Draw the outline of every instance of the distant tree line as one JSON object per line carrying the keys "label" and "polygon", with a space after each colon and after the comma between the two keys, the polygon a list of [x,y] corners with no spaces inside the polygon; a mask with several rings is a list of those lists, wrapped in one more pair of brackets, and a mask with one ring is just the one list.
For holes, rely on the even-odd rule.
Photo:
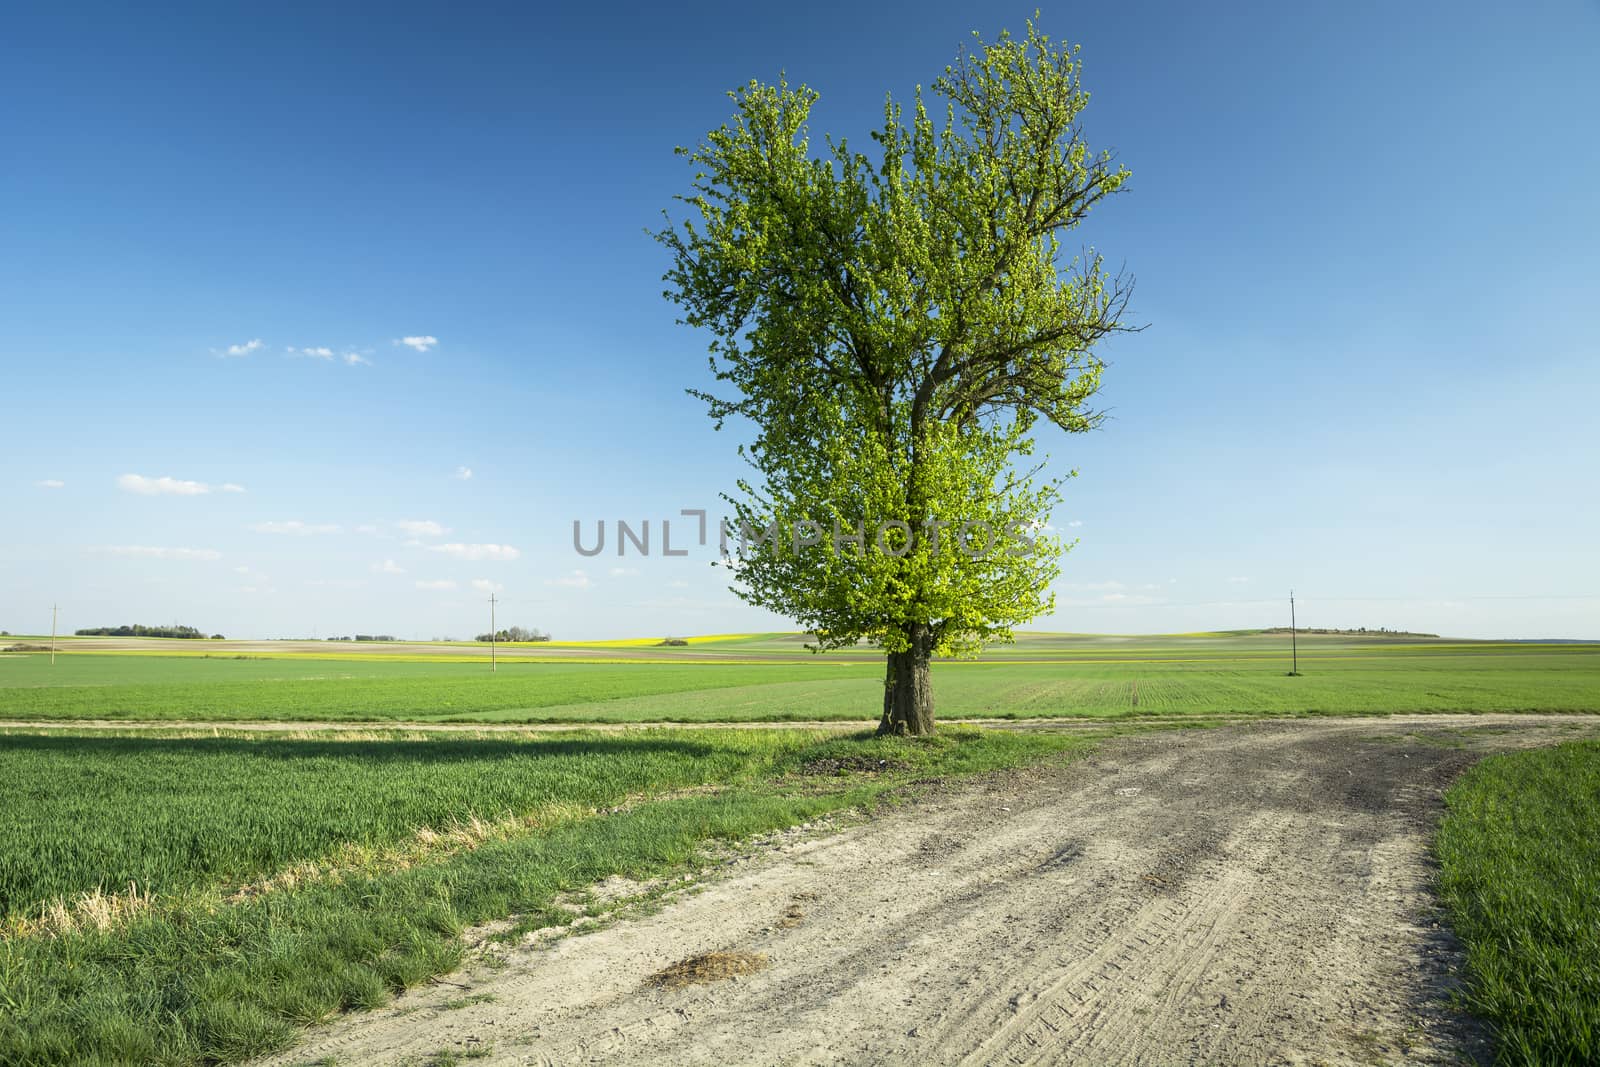
{"label": "distant tree line", "polygon": [[[1373,628],[1361,627],[1352,629],[1299,627],[1297,632],[1305,634],[1344,635],[1356,635],[1371,634],[1394,637],[1411,637],[1438,638],[1438,634],[1399,630],[1393,630],[1383,627]],[[1290,632],[1290,627],[1274,627],[1260,631],[1269,634],[1286,634]]]}
{"label": "distant tree line", "polygon": [[547,633],[537,629],[529,629],[515,626],[498,630],[492,634],[487,632],[477,635],[474,640],[481,643],[488,643],[492,641],[498,643],[523,642],[546,642],[551,640],[551,636]]}
{"label": "distant tree line", "polygon": [[377,635],[357,634],[353,636],[329,636],[326,641],[359,642],[394,642],[400,640],[394,635]]}
{"label": "distant tree line", "polygon": [[[205,639],[207,635],[195,628],[176,624],[163,626],[149,626],[135,624],[112,627],[84,628],[75,631],[76,636],[146,637],[192,639]],[[214,634],[211,639],[224,639],[222,634]]]}

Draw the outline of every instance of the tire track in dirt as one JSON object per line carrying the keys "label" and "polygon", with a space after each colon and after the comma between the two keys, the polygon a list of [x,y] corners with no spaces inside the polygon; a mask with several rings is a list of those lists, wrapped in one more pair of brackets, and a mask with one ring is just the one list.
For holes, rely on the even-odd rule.
{"label": "tire track in dirt", "polygon": [[[1593,717],[1411,716],[1261,723],[1115,739],[1081,762],[945,787],[920,802],[825,838],[790,835],[653,913],[580,936],[520,946],[499,966],[473,969],[376,1012],[340,1019],[270,1063],[401,1063],[439,1052],[482,1053],[486,1063],[891,1063],[1294,1064],[1447,1063],[1485,1050],[1483,1034],[1446,1004],[1459,951],[1432,911],[1428,843],[1447,784],[1483,753],[1593,734],[1600,726]],[[656,989],[645,978],[675,961],[714,950],[765,953],[767,970],[711,985]],[[447,1010],[464,992],[490,998]]]}

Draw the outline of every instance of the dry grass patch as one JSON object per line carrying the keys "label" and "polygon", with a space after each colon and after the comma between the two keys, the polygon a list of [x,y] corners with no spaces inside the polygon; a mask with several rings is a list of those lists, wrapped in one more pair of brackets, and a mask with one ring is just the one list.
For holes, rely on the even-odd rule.
{"label": "dry grass patch", "polygon": [[691,957],[673,964],[649,976],[647,983],[659,988],[676,989],[699,984],[708,984],[758,972],[768,967],[769,961],[765,954],[717,951]]}
{"label": "dry grass patch", "polygon": [[154,898],[148,890],[141,890],[136,883],[130,882],[127,891],[107,893],[101,887],[82,894],[71,900],[59,897],[43,904],[35,915],[14,916],[0,926],[0,942],[16,937],[39,936],[61,936],[72,933],[91,930],[103,932],[126,923],[150,910]]}

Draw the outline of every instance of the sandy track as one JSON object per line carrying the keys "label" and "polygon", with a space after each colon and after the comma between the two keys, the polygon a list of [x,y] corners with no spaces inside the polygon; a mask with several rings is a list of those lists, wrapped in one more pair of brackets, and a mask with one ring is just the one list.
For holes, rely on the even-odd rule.
{"label": "sandy track", "polygon": [[[1590,734],[1600,723],[1575,717],[1435,716],[1260,723],[1108,741],[1091,760],[945,788],[916,804],[825,838],[789,837],[657,912],[584,935],[515,949],[502,966],[476,968],[400,999],[392,1008],[336,1021],[275,1062],[401,1063],[437,1052],[488,1051],[483,1062],[510,1063],[1301,1063],[1450,1062],[1483,1049],[1481,1034],[1443,1003],[1459,950],[1432,914],[1427,844],[1448,781],[1485,752]],[[772,966],[756,975],[673,991],[646,986],[647,976],[672,962],[714,949],[766,953]]]}

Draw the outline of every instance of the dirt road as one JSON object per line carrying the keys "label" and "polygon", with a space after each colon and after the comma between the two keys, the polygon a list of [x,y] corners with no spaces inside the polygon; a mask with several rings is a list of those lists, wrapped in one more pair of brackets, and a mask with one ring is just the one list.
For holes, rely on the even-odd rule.
{"label": "dirt road", "polygon": [[[836,1063],[1345,1064],[1454,1062],[1485,1050],[1482,1034],[1443,1003],[1459,951],[1432,911],[1427,848],[1446,784],[1485,752],[1591,734],[1600,722],[1569,717],[1433,716],[1258,723],[1107,741],[1094,757],[1075,764],[945,788],[911,806],[829,836],[790,835],[656,912],[583,935],[516,948],[500,967],[476,967],[376,1012],[335,1021],[274,1062],[400,1063],[471,1052],[487,1063],[618,1064]],[[755,974],[676,990],[647,985],[647,976],[679,960],[715,950],[764,954],[770,966]]]}

